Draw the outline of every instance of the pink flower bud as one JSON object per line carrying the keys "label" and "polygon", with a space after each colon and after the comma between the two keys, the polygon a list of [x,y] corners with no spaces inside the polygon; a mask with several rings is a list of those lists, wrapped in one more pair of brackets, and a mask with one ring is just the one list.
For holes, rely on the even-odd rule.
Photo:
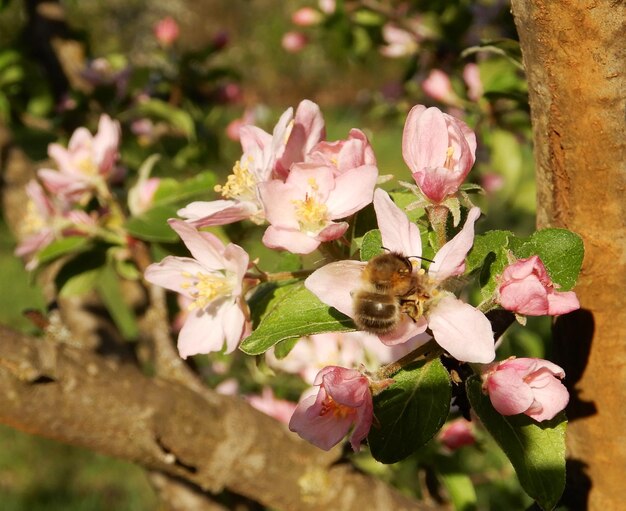
{"label": "pink flower bud", "polygon": [[567,313],[579,308],[580,304],[574,292],[559,292],[555,290],[555,286],[548,275],[544,265],[539,257],[535,255],[529,258],[521,259],[505,268],[500,278],[500,284],[498,290],[498,302],[503,308],[522,315],[538,316],[543,315],[558,315]]}
{"label": "pink flower bud", "polygon": [[491,366],[483,375],[483,392],[487,393],[494,408],[501,414],[507,416],[523,413],[539,422],[552,419],[565,408],[569,400],[569,395],[567,390],[560,380],[566,375],[562,368],[548,361],[534,358],[512,358]]}
{"label": "pink flower bud", "polygon": [[294,31],[290,31],[285,33],[282,39],[281,44],[283,48],[287,51],[291,53],[296,53],[301,51],[308,43],[308,39],[306,35],[300,32]]}
{"label": "pink flower bud", "polygon": [[335,12],[336,8],[336,0],[319,0],[318,4],[321,11],[326,14],[332,14]]}
{"label": "pink flower bud", "polygon": [[463,418],[459,418],[445,425],[440,432],[438,436],[439,441],[450,450],[453,451],[461,447],[469,445],[473,445],[476,441],[471,423]]}
{"label": "pink flower bud", "polygon": [[295,432],[309,442],[325,450],[329,450],[343,439],[353,427],[350,443],[354,451],[358,451],[362,440],[368,435],[373,419],[373,404],[368,379],[358,371],[335,366],[329,366],[320,371],[315,380],[315,385],[320,386],[317,395],[311,395],[300,402],[296,408],[289,424],[290,430]]}
{"label": "pink flower bud", "polygon": [[454,105],[459,104],[459,99],[452,87],[452,84],[448,75],[444,72],[438,69],[433,69],[428,76],[422,83],[422,87],[425,93],[432,98],[443,103]]}
{"label": "pink flower bud", "polygon": [[476,139],[474,132],[462,121],[445,113],[434,107],[428,108],[422,105],[416,105],[409,113],[404,128],[402,146],[403,157],[422,193],[434,203],[438,203],[457,192],[475,161]]}
{"label": "pink flower bud", "polygon": [[169,16],[164,18],[155,24],[154,31],[155,36],[159,42],[161,44],[165,47],[169,47],[178,39],[180,30],[178,24],[172,17]]}
{"label": "pink flower bud", "polygon": [[478,65],[474,63],[469,63],[464,67],[463,72],[463,78],[468,88],[468,97],[474,101],[476,101],[482,96],[483,92],[483,87],[482,82],[480,76],[480,71]]}
{"label": "pink flower bud", "polygon": [[322,19],[322,14],[317,10],[310,7],[303,7],[294,12],[291,19],[294,24],[303,27],[312,26],[316,25],[320,23]]}

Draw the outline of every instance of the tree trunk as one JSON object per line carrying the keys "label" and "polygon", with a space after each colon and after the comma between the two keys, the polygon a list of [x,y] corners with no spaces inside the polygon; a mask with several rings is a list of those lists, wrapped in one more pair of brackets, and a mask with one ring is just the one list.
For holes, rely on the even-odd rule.
{"label": "tree trunk", "polygon": [[537,173],[538,203],[538,227],[566,227],[582,236],[585,246],[583,269],[576,291],[581,301],[581,310],[558,319],[555,330],[556,361],[564,365],[572,397],[567,411],[571,422],[568,432],[568,486],[565,499],[574,509],[606,510],[623,508],[626,465],[626,446],[623,435],[626,413],[626,313],[624,301],[626,278],[626,227],[624,118],[626,102],[626,32],[624,3],[620,1],[576,0],[513,0],[512,5],[528,77]]}

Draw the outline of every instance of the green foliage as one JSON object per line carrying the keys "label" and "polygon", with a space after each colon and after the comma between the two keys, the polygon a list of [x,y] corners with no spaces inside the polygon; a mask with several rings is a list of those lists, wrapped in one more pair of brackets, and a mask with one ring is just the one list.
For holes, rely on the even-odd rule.
{"label": "green foliage", "polygon": [[368,261],[377,255],[385,252],[382,243],[382,238],[380,230],[375,229],[367,232],[364,236],[362,241],[360,255],[361,261]]}
{"label": "green foliage", "polygon": [[539,423],[522,414],[514,416],[504,417],[494,409],[488,397],[482,393],[482,383],[480,377],[474,376],[467,381],[467,393],[473,409],[484,425],[510,460],[525,491],[544,509],[549,510],[555,507],[565,487],[565,437],[566,421],[563,413],[552,420]]}
{"label": "green foliage", "polygon": [[76,254],[88,249],[93,245],[90,239],[84,236],[69,236],[54,241],[38,252],[37,259],[40,265],[47,264],[63,256],[71,254]]}
{"label": "green foliage", "polygon": [[126,339],[136,339],[139,332],[137,323],[134,312],[129,306],[124,298],[120,283],[119,277],[111,265],[106,265],[100,270],[95,284],[99,295],[117,327],[122,335]]}
{"label": "green foliage", "polygon": [[374,415],[378,424],[373,425],[368,437],[368,441],[372,455],[376,459],[384,463],[395,463],[405,458],[424,445],[439,431],[448,416],[451,397],[451,385],[448,373],[439,360],[437,359],[426,363],[422,362],[405,368],[393,376],[394,383],[374,398]]}
{"label": "green foliage", "polygon": [[249,355],[258,355],[266,351],[279,342],[311,334],[340,331],[350,331],[355,329],[351,320],[334,309],[330,309],[300,283],[296,283],[282,287],[280,293],[266,301],[265,311],[258,325],[250,336],[242,341],[240,348],[243,352]]}

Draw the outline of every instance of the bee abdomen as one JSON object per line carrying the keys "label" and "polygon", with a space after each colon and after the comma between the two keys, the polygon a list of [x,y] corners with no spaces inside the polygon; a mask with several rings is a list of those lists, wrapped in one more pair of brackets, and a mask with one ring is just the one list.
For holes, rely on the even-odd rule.
{"label": "bee abdomen", "polygon": [[383,294],[368,292],[361,292],[355,297],[354,306],[355,310],[354,319],[356,325],[361,329],[377,334],[383,334],[392,331],[396,326],[399,320],[400,310],[398,300],[393,296]]}

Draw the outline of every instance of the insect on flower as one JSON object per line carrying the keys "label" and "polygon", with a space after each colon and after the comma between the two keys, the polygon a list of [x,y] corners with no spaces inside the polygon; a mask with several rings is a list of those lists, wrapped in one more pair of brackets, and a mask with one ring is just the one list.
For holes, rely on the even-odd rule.
{"label": "insect on flower", "polygon": [[416,271],[409,257],[397,252],[389,252],[372,258],[365,267],[361,276],[361,286],[352,293],[354,312],[354,321],[358,328],[381,336],[392,331],[400,324],[403,312],[415,321],[423,315],[423,305],[425,301],[431,298],[429,279],[423,270]]}

